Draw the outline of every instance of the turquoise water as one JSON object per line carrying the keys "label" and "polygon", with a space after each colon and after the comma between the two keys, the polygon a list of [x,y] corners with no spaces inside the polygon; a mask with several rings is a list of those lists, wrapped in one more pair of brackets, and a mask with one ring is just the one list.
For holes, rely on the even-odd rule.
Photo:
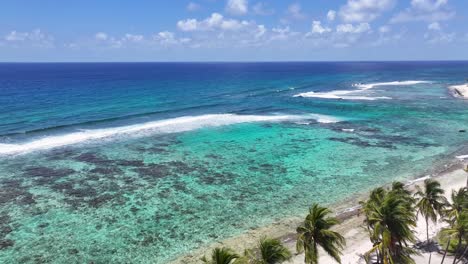
{"label": "turquoise water", "polygon": [[[446,86],[463,82],[468,63],[434,63],[416,63],[271,64],[185,65],[72,65],[40,69],[33,65],[18,66],[31,75],[3,78],[0,82],[2,109],[0,152],[0,263],[164,263],[197,248],[291,216],[301,216],[312,202],[331,204],[396,179],[403,180],[428,173],[465,150],[468,136],[458,130],[468,129],[468,102],[451,97]],[[326,93],[335,90],[355,91],[350,95],[366,96],[366,99],[329,99],[293,96],[313,91]],[[428,81],[409,85],[383,85],[359,92],[355,85],[406,80]],[[76,76],[72,70],[86,73]],[[58,69],[71,67],[67,72]],[[380,97],[392,98],[371,100]]]}

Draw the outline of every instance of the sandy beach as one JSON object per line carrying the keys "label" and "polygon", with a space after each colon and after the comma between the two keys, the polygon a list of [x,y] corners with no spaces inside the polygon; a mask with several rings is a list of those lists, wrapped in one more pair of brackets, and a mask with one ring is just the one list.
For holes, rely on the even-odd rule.
{"label": "sandy beach", "polygon": [[460,85],[454,85],[449,87],[453,92],[455,95],[455,96],[459,97],[468,98],[468,83]]}
{"label": "sandy beach", "polygon": [[[241,235],[213,244],[206,248],[196,250],[190,254],[177,259],[170,263],[200,263],[199,259],[205,254],[209,254],[214,247],[228,247],[232,248],[238,252],[242,252],[247,248],[255,247],[258,241],[262,236],[279,237],[283,242],[292,252],[296,252],[295,247],[295,229],[301,222],[302,218],[290,218],[274,224],[249,231]],[[337,206],[330,206],[343,222],[335,228],[338,231],[346,238],[347,245],[343,251],[342,260],[342,264],[354,264],[365,263],[362,255],[372,247],[366,231],[363,226],[363,216],[357,216],[357,202],[366,198],[366,194],[360,194]],[[455,165],[449,166],[446,171],[431,177],[438,180],[445,191],[446,197],[449,197],[452,190],[457,190],[466,185],[467,179],[467,174],[462,168],[462,164],[458,163]],[[417,227],[414,231],[416,235],[418,242],[424,241],[426,234],[426,227],[424,219],[418,215]],[[439,223],[435,224],[431,223],[429,229],[429,235],[434,237],[440,229],[444,227],[445,223]],[[408,188],[413,191],[418,185],[421,186],[428,177],[424,177],[408,182]],[[414,256],[416,263],[427,263],[430,253],[420,251],[421,256]],[[337,263],[334,260],[323,252],[321,252],[319,263]],[[304,263],[304,254],[295,254],[291,262],[295,264]],[[431,260],[435,263],[441,262],[442,254],[433,251]],[[447,255],[446,260],[448,264],[453,259]],[[350,207],[353,203],[355,207]]]}

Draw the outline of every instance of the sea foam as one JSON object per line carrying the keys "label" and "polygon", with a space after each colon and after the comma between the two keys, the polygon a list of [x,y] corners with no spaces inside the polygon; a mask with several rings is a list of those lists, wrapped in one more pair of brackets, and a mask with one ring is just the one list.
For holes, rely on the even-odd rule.
{"label": "sea foam", "polygon": [[34,151],[50,149],[95,140],[106,140],[123,136],[141,136],[158,133],[172,133],[183,132],[198,129],[205,127],[215,127],[242,123],[255,122],[274,122],[295,121],[313,119],[321,123],[330,123],[339,122],[340,120],[334,117],[316,114],[300,115],[247,115],[225,114],[209,114],[197,116],[187,116],[132,125],[108,128],[98,129],[82,130],[60,135],[46,136],[23,143],[13,144],[0,144],[0,155],[7,155],[27,153]]}
{"label": "sea foam", "polygon": [[409,80],[407,81],[402,81],[382,82],[365,84],[355,84],[354,86],[364,90],[371,89],[380,86],[404,86],[420,84],[430,83],[429,81],[413,80]]}
{"label": "sea foam", "polygon": [[358,83],[360,84],[354,84],[353,87],[357,87],[357,90],[338,90],[327,92],[307,92],[294,95],[294,97],[308,97],[330,99],[355,100],[371,100],[392,99],[389,97],[379,97],[363,96],[358,94],[362,92],[376,87],[383,86],[403,86],[420,84],[427,83],[431,83],[427,81],[421,81],[409,80],[407,81],[402,81],[384,82],[364,84]]}

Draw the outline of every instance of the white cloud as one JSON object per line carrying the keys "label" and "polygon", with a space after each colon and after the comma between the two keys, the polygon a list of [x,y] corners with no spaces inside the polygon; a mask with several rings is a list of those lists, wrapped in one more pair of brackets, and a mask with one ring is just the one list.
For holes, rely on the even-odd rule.
{"label": "white cloud", "polygon": [[23,41],[27,39],[29,35],[29,33],[27,32],[23,32],[11,31],[10,33],[6,35],[4,39],[7,41]]}
{"label": "white cloud", "polygon": [[192,2],[188,3],[188,4],[186,8],[188,11],[193,12],[197,11],[202,7],[198,4],[193,2]]}
{"label": "white cloud", "polygon": [[347,33],[358,34],[368,32],[372,29],[368,23],[361,23],[357,25],[349,24],[343,24],[337,25],[336,30],[337,33]]}
{"label": "white cloud", "polygon": [[302,20],[306,18],[306,16],[307,15],[303,14],[301,5],[297,3],[296,3],[289,5],[287,11],[288,16],[296,20]]}
{"label": "white cloud", "polygon": [[407,32],[405,29],[399,32],[392,34],[388,33],[392,30],[387,26],[383,26],[379,28],[379,30],[380,34],[378,39],[370,43],[370,46],[374,46],[374,47],[379,46],[386,45],[384,44],[399,43],[403,38]]}
{"label": "white cloud", "polygon": [[431,13],[419,13],[408,10],[399,13],[393,17],[390,21],[392,23],[400,23],[414,21],[424,21],[428,22],[439,21],[444,21],[452,19],[455,15],[455,12],[451,11],[439,11]]}
{"label": "white cloud", "polygon": [[454,41],[456,36],[456,34],[454,33],[446,33],[439,31],[435,33],[426,33],[424,37],[426,39],[428,43],[433,44],[446,43],[450,43]]}
{"label": "white cloud", "polygon": [[331,28],[322,26],[321,22],[319,21],[313,21],[312,24],[311,33],[321,34],[330,32],[332,31]]}
{"label": "white cloud", "polygon": [[434,22],[428,25],[428,27],[429,30],[437,31],[441,30],[441,26],[440,25],[438,22]]}
{"label": "white cloud", "polygon": [[327,13],[327,19],[330,21],[334,21],[336,17],[336,11],[332,10],[329,10]]}
{"label": "white cloud", "polygon": [[266,27],[264,25],[260,25],[257,27],[257,31],[255,33],[255,38],[257,38],[257,39],[262,37],[263,36],[264,36],[267,31]]}
{"label": "white cloud", "polygon": [[133,42],[142,42],[144,40],[144,36],[142,35],[136,35],[127,33],[126,35],[125,33],[123,40]]}
{"label": "white cloud", "polygon": [[390,21],[392,23],[400,23],[412,21],[418,21],[435,22],[449,20],[455,16],[455,12],[451,10],[448,6],[448,0],[411,0],[411,7],[408,8],[392,17]]}
{"label": "white cloud", "polygon": [[391,28],[389,26],[385,25],[380,27],[379,26],[379,31],[382,35],[383,34],[387,33],[391,31]]}
{"label": "white cloud", "polygon": [[224,16],[218,13],[213,13],[212,15],[204,20],[199,21],[196,19],[190,19],[182,20],[177,22],[177,27],[182,31],[202,31],[223,30],[239,30],[246,27],[250,26],[255,23],[243,20],[243,21],[238,20],[234,19],[225,19]]}
{"label": "white cloud", "polygon": [[99,32],[95,34],[95,39],[100,41],[104,41],[108,39],[108,35],[106,33],[102,32]]}
{"label": "white cloud", "polygon": [[432,12],[438,10],[443,7],[447,5],[448,1],[449,0],[412,0],[411,2],[411,6],[415,9],[423,11]]}
{"label": "white cloud", "polygon": [[167,31],[163,31],[158,33],[153,36],[153,40],[154,40],[158,43],[164,46],[175,45],[182,44],[190,42],[190,39],[188,38],[184,38],[180,39],[176,38],[175,34],[172,32]]}
{"label": "white cloud", "polygon": [[339,14],[342,19],[346,22],[369,22],[377,18],[384,12],[393,8],[395,4],[395,0],[348,0],[346,5],[341,8]]}
{"label": "white cloud", "polygon": [[234,15],[243,15],[247,14],[248,10],[248,1],[246,0],[228,0],[226,7],[226,11],[231,14]]}
{"label": "white cloud", "polygon": [[39,29],[36,29],[30,32],[24,32],[12,31],[5,36],[4,39],[7,43],[15,45],[28,45],[38,47],[54,47],[54,37],[43,32]]}
{"label": "white cloud", "polygon": [[282,41],[290,39],[293,36],[297,35],[299,33],[291,31],[290,27],[288,26],[284,27],[276,27],[272,29],[272,35],[270,38],[271,41],[280,40]]}
{"label": "white cloud", "polygon": [[64,46],[66,47],[75,49],[78,48],[89,48],[93,49],[98,48],[110,48],[115,49],[136,47],[140,48],[145,47],[149,48],[156,47],[165,47],[186,44],[190,42],[190,38],[178,38],[175,33],[168,31],[164,31],[153,34],[147,36],[140,34],[135,34],[127,33],[120,36],[112,36],[108,34],[103,32],[99,32],[94,35],[93,41],[84,42],[78,43],[72,43]]}
{"label": "white cloud", "polygon": [[253,12],[258,15],[265,15],[263,16],[272,15],[276,12],[273,9],[268,7],[268,5],[262,2],[260,2],[256,4],[252,7]]}
{"label": "white cloud", "polygon": [[457,35],[453,32],[449,33],[444,32],[441,25],[437,22],[433,22],[428,25],[428,32],[425,33],[424,37],[428,43],[432,44],[445,43],[450,43],[454,41],[456,36]]}
{"label": "white cloud", "polygon": [[198,30],[198,26],[199,22],[195,19],[185,19],[187,20],[182,20],[177,22],[177,27],[180,29],[178,30],[187,31],[194,31]]}

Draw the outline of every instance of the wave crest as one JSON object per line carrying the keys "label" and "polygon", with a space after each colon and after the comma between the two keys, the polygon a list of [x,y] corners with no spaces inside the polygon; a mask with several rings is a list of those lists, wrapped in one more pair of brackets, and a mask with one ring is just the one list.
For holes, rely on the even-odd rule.
{"label": "wave crest", "polygon": [[158,133],[172,133],[183,132],[198,129],[205,127],[215,127],[242,123],[255,122],[274,122],[295,121],[309,119],[314,119],[321,123],[332,123],[341,121],[336,118],[328,116],[315,114],[305,115],[246,115],[224,114],[207,114],[209,115],[191,116],[187,116],[143,123],[139,124],[110,128],[83,130],[66,134],[54,136],[47,136],[27,142],[18,144],[0,144],[0,155],[7,155],[20,154],[34,151],[50,149],[89,141],[113,138],[119,136],[127,136],[144,135]]}
{"label": "wave crest", "polygon": [[403,86],[420,84],[425,83],[431,83],[427,81],[420,81],[410,80],[408,81],[403,81],[385,82],[364,84],[358,83],[360,84],[354,84],[353,87],[357,87],[357,90],[338,90],[327,92],[307,92],[294,95],[294,97],[307,97],[329,99],[355,100],[370,100],[393,99],[389,97],[379,97],[363,96],[358,94],[365,91],[376,87],[383,86]]}

